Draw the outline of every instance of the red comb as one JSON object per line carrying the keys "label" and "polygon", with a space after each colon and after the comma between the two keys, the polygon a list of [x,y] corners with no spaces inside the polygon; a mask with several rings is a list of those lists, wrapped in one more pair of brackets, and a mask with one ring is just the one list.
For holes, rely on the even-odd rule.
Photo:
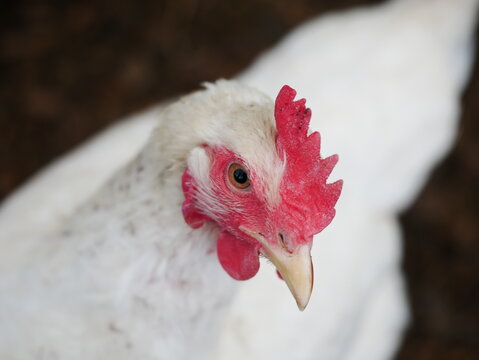
{"label": "red comb", "polygon": [[280,138],[286,148],[292,148],[304,142],[307,137],[307,133],[311,116],[311,110],[305,107],[306,100],[302,99],[295,101],[296,91],[287,85],[284,85],[277,96],[275,104],[275,116],[277,128],[278,138]]}
{"label": "red comb", "polygon": [[317,131],[308,135],[308,129],[311,117],[311,110],[305,107],[306,100],[302,99],[295,101],[296,91],[285,84],[280,91],[275,101],[275,116],[277,131],[277,149],[286,162],[285,174],[281,190],[282,195],[294,208],[295,204],[307,212],[308,218],[304,221],[311,234],[316,234],[323,230],[331,221],[336,213],[334,207],[342,190],[342,179],[329,185],[326,182],[338,159],[337,154],[324,159],[320,158],[320,135]]}

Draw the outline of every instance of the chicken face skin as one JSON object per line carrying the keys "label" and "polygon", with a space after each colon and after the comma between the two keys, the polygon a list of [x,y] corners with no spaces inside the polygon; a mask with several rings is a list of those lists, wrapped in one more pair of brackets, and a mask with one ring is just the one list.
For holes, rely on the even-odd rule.
{"label": "chicken face skin", "polygon": [[[185,199],[182,210],[186,222],[193,228],[198,228],[208,221],[216,223],[220,230],[217,243],[218,259],[227,273],[236,280],[246,280],[254,276],[259,269],[259,254],[263,255],[271,260],[292,292],[301,310],[307,305],[312,288],[313,274],[310,251],[314,234],[318,233],[331,222],[335,212],[334,207],[341,191],[342,181],[326,185],[326,181],[337,160],[336,156],[325,159],[319,157],[320,144],[319,133],[307,134],[311,111],[305,107],[305,100],[294,101],[295,91],[285,86],[277,97],[274,114],[277,130],[274,153],[278,160],[276,165],[260,169],[251,161],[223,146],[212,146],[205,144],[196,150],[195,170],[186,169],[183,175],[182,182]],[[231,177],[231,166],[241,169],[239,181],[249,181],[244,188]]]}

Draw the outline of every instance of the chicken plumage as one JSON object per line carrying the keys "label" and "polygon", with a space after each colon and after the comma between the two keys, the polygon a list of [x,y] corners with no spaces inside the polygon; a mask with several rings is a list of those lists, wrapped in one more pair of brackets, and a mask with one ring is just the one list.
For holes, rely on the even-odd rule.
{"label": "chicken plumage", "polygon": [[[316,285],[306,312],[299,313],[272,269],[260,271],[256,277],[239,285],[227,276],[213,255],[205,268],[193,255],[193,266],[202,271],[186,282],[168,283],[175,290],[159,296],[184,310],[202,312],[205,316],[162,319],[167,326],[158,334],[160,324],[154,322],[157,303],[149,301],[156,294],[142,294],[131,301],[125,294],[132,294],[148,281],[164,281],[170,272],[157,261],[157,249],[149,250],[158,239],[150,227],[158,208],[152,205],[158,194],[141,194],[145,200],[137,215],[147,226],[131,228],[125,216],[118,239],[124,245],[98,262],[104,269],[113,269],[122,256],[132,262],[119,273],[85,271],[83,275],[75,274],[69,261],[90,269],[71,249],[66,259],[49,263],[50,269],[59,269],[63,260],[68,267],[54,276],[66,278],[68,286],[61,289],[48,282],[39,283],[33,280],[45,278],[39,265],[41,252],[34,256],[34,238],[59,243],[58,237],[73,235],[67,231],[59,236],[67,224],[81,223],[105,227],[105,216],[88,215],[83,219],[75,219],[74,211],[89,198],[108,203],[109,193],[122,198],[120,186],[105,185],[101,192],[96,191],[113,173],[134,175],[133,168],[121,168],[142,148],[159,119],[164,119],[163,105],[116,125],[42,172],[2,205],[0,219],[2,255],[0,266],[0,292],[9,295],[0,297],[0,353],[2,358],[55,357],[55,352],[34,340],[42,337],[52,339],[61,351],[75,353],[71,359],[91,357],[126,359],[133,351],[180,359],[188,353],[195,358],[213,358],[214,348],[219,345],[218,359],[386,359],[391,357],[398,345],[408,317],[399,265],[401,253],[397,213],[413,200],[433,166],[449,148],[454,138],[459,108],[459,96],[467,77],[472,54],[470,41],[477,7],[477,0],[395,0],[382,5],[324,17],[302,26],[240,76],[240,80],[275,96],[281,85],[288,83],[297,88],[316,113],[311,127],[324,133],[323,148],[326,154],[339,152],[341,160],[333,176],[345,179],[346,184],[333,226],[323,232],[313,248]],[[204,239],[211,247],[188,240],[182,254],[214,248],[216,233],[212,230]],[[95,310],[79,305],[75,284],[86,289],[91,301],[110,305]],[[131,252],[127,244],[132,232],[150,239]],[[189,286],[213,273],[211,293]],[[95,292],[102,280],[114,293]],[[114,344],[112,352],[100,352],[104,341]],[[16,268],[29,268],[30,279],[24,272],[20,281]],[[211,320],[218,315],[223,319],[218,326],[205,315],[208,308]],[[84,256],[98,257],[85,243]],[[27,309],[33,318],[22,317],[17,309]],[[167,225],[181,224],[181,212]],[[132,316],[145,321],[131,327]],[[163,274],[163,278],[151,277],[152,269]],[[75,316],[68,320],[61,316],[71,310]],[[189,234],[192,230],[182,222],[180,228]],[[160,234],[167,239],[174,236],[174,231]],[[172,261],[178,254],[169,253],[165,261]],[[98,325],[86,331],[87,321]],[[201,227],[196,234],[207,233],[209,229]],[[233,304],[224,311],[219,310],[232,300]],[[59,306],[52,309],[48,301]]]}
{"label": "chicken plumage", "polygon": [[[303,101],[293,102],[295,92],[285,86],[276,103],[276,125],[272,100],[257,90],[234,82],[219,81],[164,108],[158,115],[159,125],[136,157],[112,176],[104,185],[56,226],[40,236],[2,237],[5,252],[0,262],[0,291],[11,296],[0,299],[0,319],[12,327],[2,327],[0,354],[4,358],[28,359],[39,355],[61,359],[148,358],[187,359],[193,350],[197,358],[210,359],[218,336],[218,317],[232,298],[234,282],[226,275],[220,265],[234,278],[243,279],[251,277],[258,271],[260,252],[272,260],[303,310],[309,299],[312,283],[310,252],[312,236],[323,229],[332,219],[342,183],[326,184],[327,177],[336,161],[319,159],[319,134],[307,135],[310,114]],[[231,164],[241,164],[250,177],[249,187],[235,188],[226,174]],[[295,171],[301,165],[309,176],[302,177]],[[296,153],[304,143],[310,154]],[[254,266],[252,274],[247,268],[251,262]]]}
{"label": "chicken plumage", "polygon": [[478,6],[478,0],[394,0],[381,4],[328,15],[302,25],[240,75],[239,79],[272,95],[277,87],[286,82],[299,89],[314,112],[311,127],[323,134],[322,152],[339,154],[340,161],[332,174],[345,182],[333,224],[315,238],[312,253],[315,270],[315,286],[306,313],[293,312],[283,289],[268,271],[260,272],[256,278],[242,284],[225,319],[225,330],[221,332],[219,359],[299,359],[383,360],[393,358],[409,319],[401,268],[401,233],[398,216],[416,197],[433,168],[449,149],[455,139],[460,111],[460,97],[469,73],[473,52],[472,41]]}

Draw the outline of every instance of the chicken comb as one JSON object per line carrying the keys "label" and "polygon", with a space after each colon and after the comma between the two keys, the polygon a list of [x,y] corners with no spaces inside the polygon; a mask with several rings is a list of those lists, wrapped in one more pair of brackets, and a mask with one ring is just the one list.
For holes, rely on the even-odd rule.
{"label": "chicken comb", "polygon": [[278,137],[285,148],[294,148],[302,143],[306,140],[309,125],[311,117],[311,110],[305,107],[306,100],[302,99],[295,101],[296,91],[287,85],[284,85],[281,89],[276,99],[275,106],[275,117]]}
{"label": "chicken comb", "polygon": [[311,117],[311,110],[305,106],[307,100],[303,99],[295,101],[296,91],[285,84],[276,98],[274,114],[276,122],[277,132],[276,144],[278,152],[286,163],[284,176],[281,188],[282,197],[288,199],[288,203],[293,207],[298,207],[307,212],[306,226],[311,234],[319,233],[331,222],[335,214],[334,207],[340,195],[342,188],[342,179],[328,185],[327,180],[338,160],[338,156],[334,155],[324,159],[320,158],[320,135],[317,131],[308,135],[308,130]]}

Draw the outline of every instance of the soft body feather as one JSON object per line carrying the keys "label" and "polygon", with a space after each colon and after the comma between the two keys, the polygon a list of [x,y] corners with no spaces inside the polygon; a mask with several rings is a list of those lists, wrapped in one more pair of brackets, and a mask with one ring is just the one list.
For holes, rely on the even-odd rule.
{"label": "soft body feather", "polygon": [[[209,358],[218,344],[218,359],[384,359],[393,356],[408,317],[400,272],[400,233],[395,214],[413,200],[433,165],[444,154],[454,139],[459,106],[459,95],[467,76],[471,57],[470,39],[477,0],[399,0],[380,6],[325,17],[301,27],[239,77],[241,81],[273,94],[286,82],[298,88],[314,110],[312,129],[323,132],[325,155],[338,152],[342,160],[333,176],[345,179],[346,184],[335,222],[316,239],[313,255],[316,271],[316,284],[308,310],[298,313],[284,285],[277,279],[273,268],[263,270],[253,279],[238,286],[220,268],[214,253],[208,252],[214,241],[214,229],[191,230],[184,224],[179,207],[182,200],[178,179],[181,166],[167,170],[170,161],[176,164],[186,161],[182,156],[199,138],[187,137],[188,145],[174,153],[159,152],[153,169],[139,171],[144,158],[136,156],[154,127],[168,117],[156,108],[111,129],[46,170],[3,204],[0,213],[0,259],[0,357],[12,359],[51,358],[156,358],[181,359],[189,356]],[[178,123],[163,134],[165,142],[178,136],[188,136]],[[217,128],[201,135],[218,142],[223,135]],[[186,241],[168,248],[162,247],[180,237]],[[183,283],[185,268],[196,274]],[[174,183],[171,187],[159,186],[158,180]],[[234,133],[221,124],[230,140]],[[264,97],[257,93],[253,100],[263,102]],[[176,255],[189,257],[188,264]],[[188,125],[189,133],[200,134]]]}
{"label": "soft body feather", "polygon": [[[0,292],[9,295],[0,297],[0,358],[27,359],[38,357],[69,359],[130,359],[134,358],[185,359],[194,351],[196,358],[210,359],[217,339],[219,314],[231,300],[235,283],[221,268],[215,252],[217,229],[209,224],[194,231],[185,223],[181,214],[182,193],[180,178],[192,149],[204,143],[225,144],[231,148],[240,147],[239,142],[248,130],[248,140],[273,138],[272,103],[269,98],[250,88],[223,81],[155,113],[160,125],[137,156],[119,170],[100,188],[62,218],[51,219],[51,227],[35,234],[21,235],[19,219],[13,224],[4,223],[6,232],[2,233],[1,241],[4,249],[0,263]],[[7,202],[2,211],[4,221],[22,205],[20,196],[18,201]],[[221,129],[226,125],[231,133],[227,136]]]}
{"label": "soft body feather", "polygon": [[332,226],[316,236],[312,254],[316,271],[315,287],[306,313],[298,314],[271,272],[260,272],[258,277],[242,285],[225,319],[227,331],[223,331],[218,359],[358,359],[379,360],[393,357],[409,318],[401,270],[401,239],[397,216],[417,195],[434,165],[450,148],[455,137],[459,115],[461,93],[468,76],[473,52],[471,42],[478,2],[474,0],[396,0],[379,6],[367,7],[314,20],[300,27],[243,73],[238,79],[269,93],[285,82],[302,89],[313,111],[312,127],[325,135],[322,146],[326,154],[337,152],[341,158],[332,176],[344,179],[345,183]]}

